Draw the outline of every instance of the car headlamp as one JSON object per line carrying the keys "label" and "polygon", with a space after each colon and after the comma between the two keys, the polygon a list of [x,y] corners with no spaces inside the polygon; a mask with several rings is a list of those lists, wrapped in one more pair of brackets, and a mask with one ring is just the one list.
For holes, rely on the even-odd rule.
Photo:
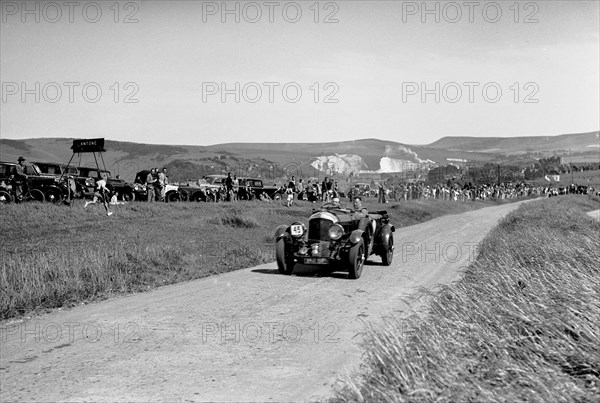
{"label": "car headlamp", "polygon": [[341,238],[344,233],[343,227],[338,224],[334,224],[329,228],[328,233],[329,237],[333,240],[337,240]]}
{"label": "car headlamp", "polygon": [[299,222],[294,222],[290,227],[290,234],[294,237],[298,238],[302,236],[306,231],[304,224]]}

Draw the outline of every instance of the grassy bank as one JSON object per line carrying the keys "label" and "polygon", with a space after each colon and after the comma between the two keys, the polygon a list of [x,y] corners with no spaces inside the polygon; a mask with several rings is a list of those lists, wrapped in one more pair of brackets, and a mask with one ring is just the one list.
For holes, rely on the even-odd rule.
{"label": "grassy bank", "polygon": [[380,326],[371,326],[364,341],[365,359],[361,372],[343,383],[334,400],[347,401],[404,401],[413,402],[500,401],[506,402],[525,401],[545,402],[566,401],[591,402],[600,400],[600,226],[583,212],[600,208],[600,199],[573,195],[542,200],[524,205],[506,217],[483,241],[477,259],[466,271],[463,279],[432,294],[429,307],[406,318],[389,318]]}
{"label": "grassy bank", "polygon": [[[0,205],[1,260],[0,273],[0,319],[19,316],[39,308],[52,308],[72,305],[88,300],[101,299],[114,294],[138,292],[164,285],[199,278],[274,261],[273,231],[279,225],[297,220],[306,222],[315,205],[301,202],[289,209],[280,203],[249,202],[212,204],[200,203],[153,204],[135,203],[113,207],[114,215],[106,218],[102,206],[94,205],[84,208],[80,201],[71,207],[44,204]],[[487,206],[494,202],[463,203],[431,200],[386,205],[366,204],[371,209],[387,208],[396,227],[415,224],[446,214],[458,213]]]}

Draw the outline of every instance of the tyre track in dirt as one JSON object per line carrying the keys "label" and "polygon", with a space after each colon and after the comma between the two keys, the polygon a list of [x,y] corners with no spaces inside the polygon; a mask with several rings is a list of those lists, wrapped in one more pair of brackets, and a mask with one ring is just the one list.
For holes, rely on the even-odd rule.
{"label": "tyre track in dirt", "polygon": [[1,329],[0,372],[0,401],[124,401],[190,400],[203,401],[306,401],[330,396],[337,378],[358,368],[361,358],[360,341],[365,321],[377,321],[386,315],[407,311],[408,295],[421,287],[430,288],[456,280],[475,254],[475,246],[500,219],[521,203],[512,203],[439,218],[415,226],[399,228],[394,235],[396,248],[392,266],[381,266],[379,257],[372,256],[359,280],[348,280],[345,273],[330,273],[300,266],[293,276],[279,275],[274,263],[162,288],[145,293],[116,298],[63,311],[57,311],[23,322],[6,325]]}

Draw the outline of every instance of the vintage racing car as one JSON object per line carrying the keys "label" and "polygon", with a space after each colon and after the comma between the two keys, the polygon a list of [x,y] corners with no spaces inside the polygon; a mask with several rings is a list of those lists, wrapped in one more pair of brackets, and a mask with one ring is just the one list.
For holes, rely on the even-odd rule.
{"label": "vintage racing car", "polygon": [[313,212],[309,219],[308,228],[301,222],[295,222],[289,226],[283,225],[278,227],[275,232],[276,258],[279,271],[283,274],[292,274],[295,264],[314,265],[332,265],[335,270],[348,270],[350,279],[358,279],[361,275],[364,263],[370,255],[375,254],[381,257],[383,265],[389,266],[392,261],[394,248],[393,235],[395,228],[390,222],[386,211],[369,212],[364,209],[356,211],[341,208],[331,203],[325,203],[320,210]]}

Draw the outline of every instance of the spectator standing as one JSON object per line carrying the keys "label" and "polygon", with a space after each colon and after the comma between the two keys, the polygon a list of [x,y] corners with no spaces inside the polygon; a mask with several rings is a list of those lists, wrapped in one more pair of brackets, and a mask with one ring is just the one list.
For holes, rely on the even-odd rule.
{"label": "spectator standing", "polygon": [[386,203],[386,198],[385,189],[382,183],[380,183],[379,186],[379,190],[378,195],[379,193],[378,202],[379,203]]}
{"label": "spectator standing", "polygon": [[294,193],[292,186],[288,186],[286,190],[286,195],[287,197],[286,204],[289,208],[290,207],[293,205]]}
{"label": "spectator standing", "polygon": [[150,202],[154,202],[155,200],[155,190],[154,192],[156,180],[154,174],[155,170],[153,167],[147,175],[145,180],[147,193],[147,201]]}
{"label": "spectator standing", "polygon": [[225,201],[232,201],[233,197],[232,192],[233,194],[233,179],[231,175],[231,172],[228,172],[228,174],[225,180],[226,195],[225,199],[227,200]]}
{"label": "spectator standing", "polygon": [[154,185],[155,201],[161,200],[160,199],[161,190],[159,180],[158,178],[160,171],[158,167],[155,167],[153,171]]}
{"label": "spectator standing", "polygon": [[237,177],[237,175],[234,175],[232,182],[232,191],[233,189],[232,195],[233,201],[237,201],[238,200],[239,186],[239,180]]}
{"label": "spectator standing", "polygon": [[158,172],[157,177],[158,185],[160,193],[160,201],[166,202],[166,183],[167,185],[166,173],[167,169],[163,168],[162,172]]}
{"label": "spectator standing", "polygon": [[18,156],[18,162],[15,166],[12,173],[13,178],[11,183],[15,192],[16,201],[21,201],[24,194],[28,192],[28,186],[27,181],[28,177],[27,172],[27,168],[24,163],[26,159],[22,156]]}
{"label": "spectator standing", "polygon": [[325,177],[321,185],[322,200],[323,202],[327,201],[328,193],[328,177]]}

